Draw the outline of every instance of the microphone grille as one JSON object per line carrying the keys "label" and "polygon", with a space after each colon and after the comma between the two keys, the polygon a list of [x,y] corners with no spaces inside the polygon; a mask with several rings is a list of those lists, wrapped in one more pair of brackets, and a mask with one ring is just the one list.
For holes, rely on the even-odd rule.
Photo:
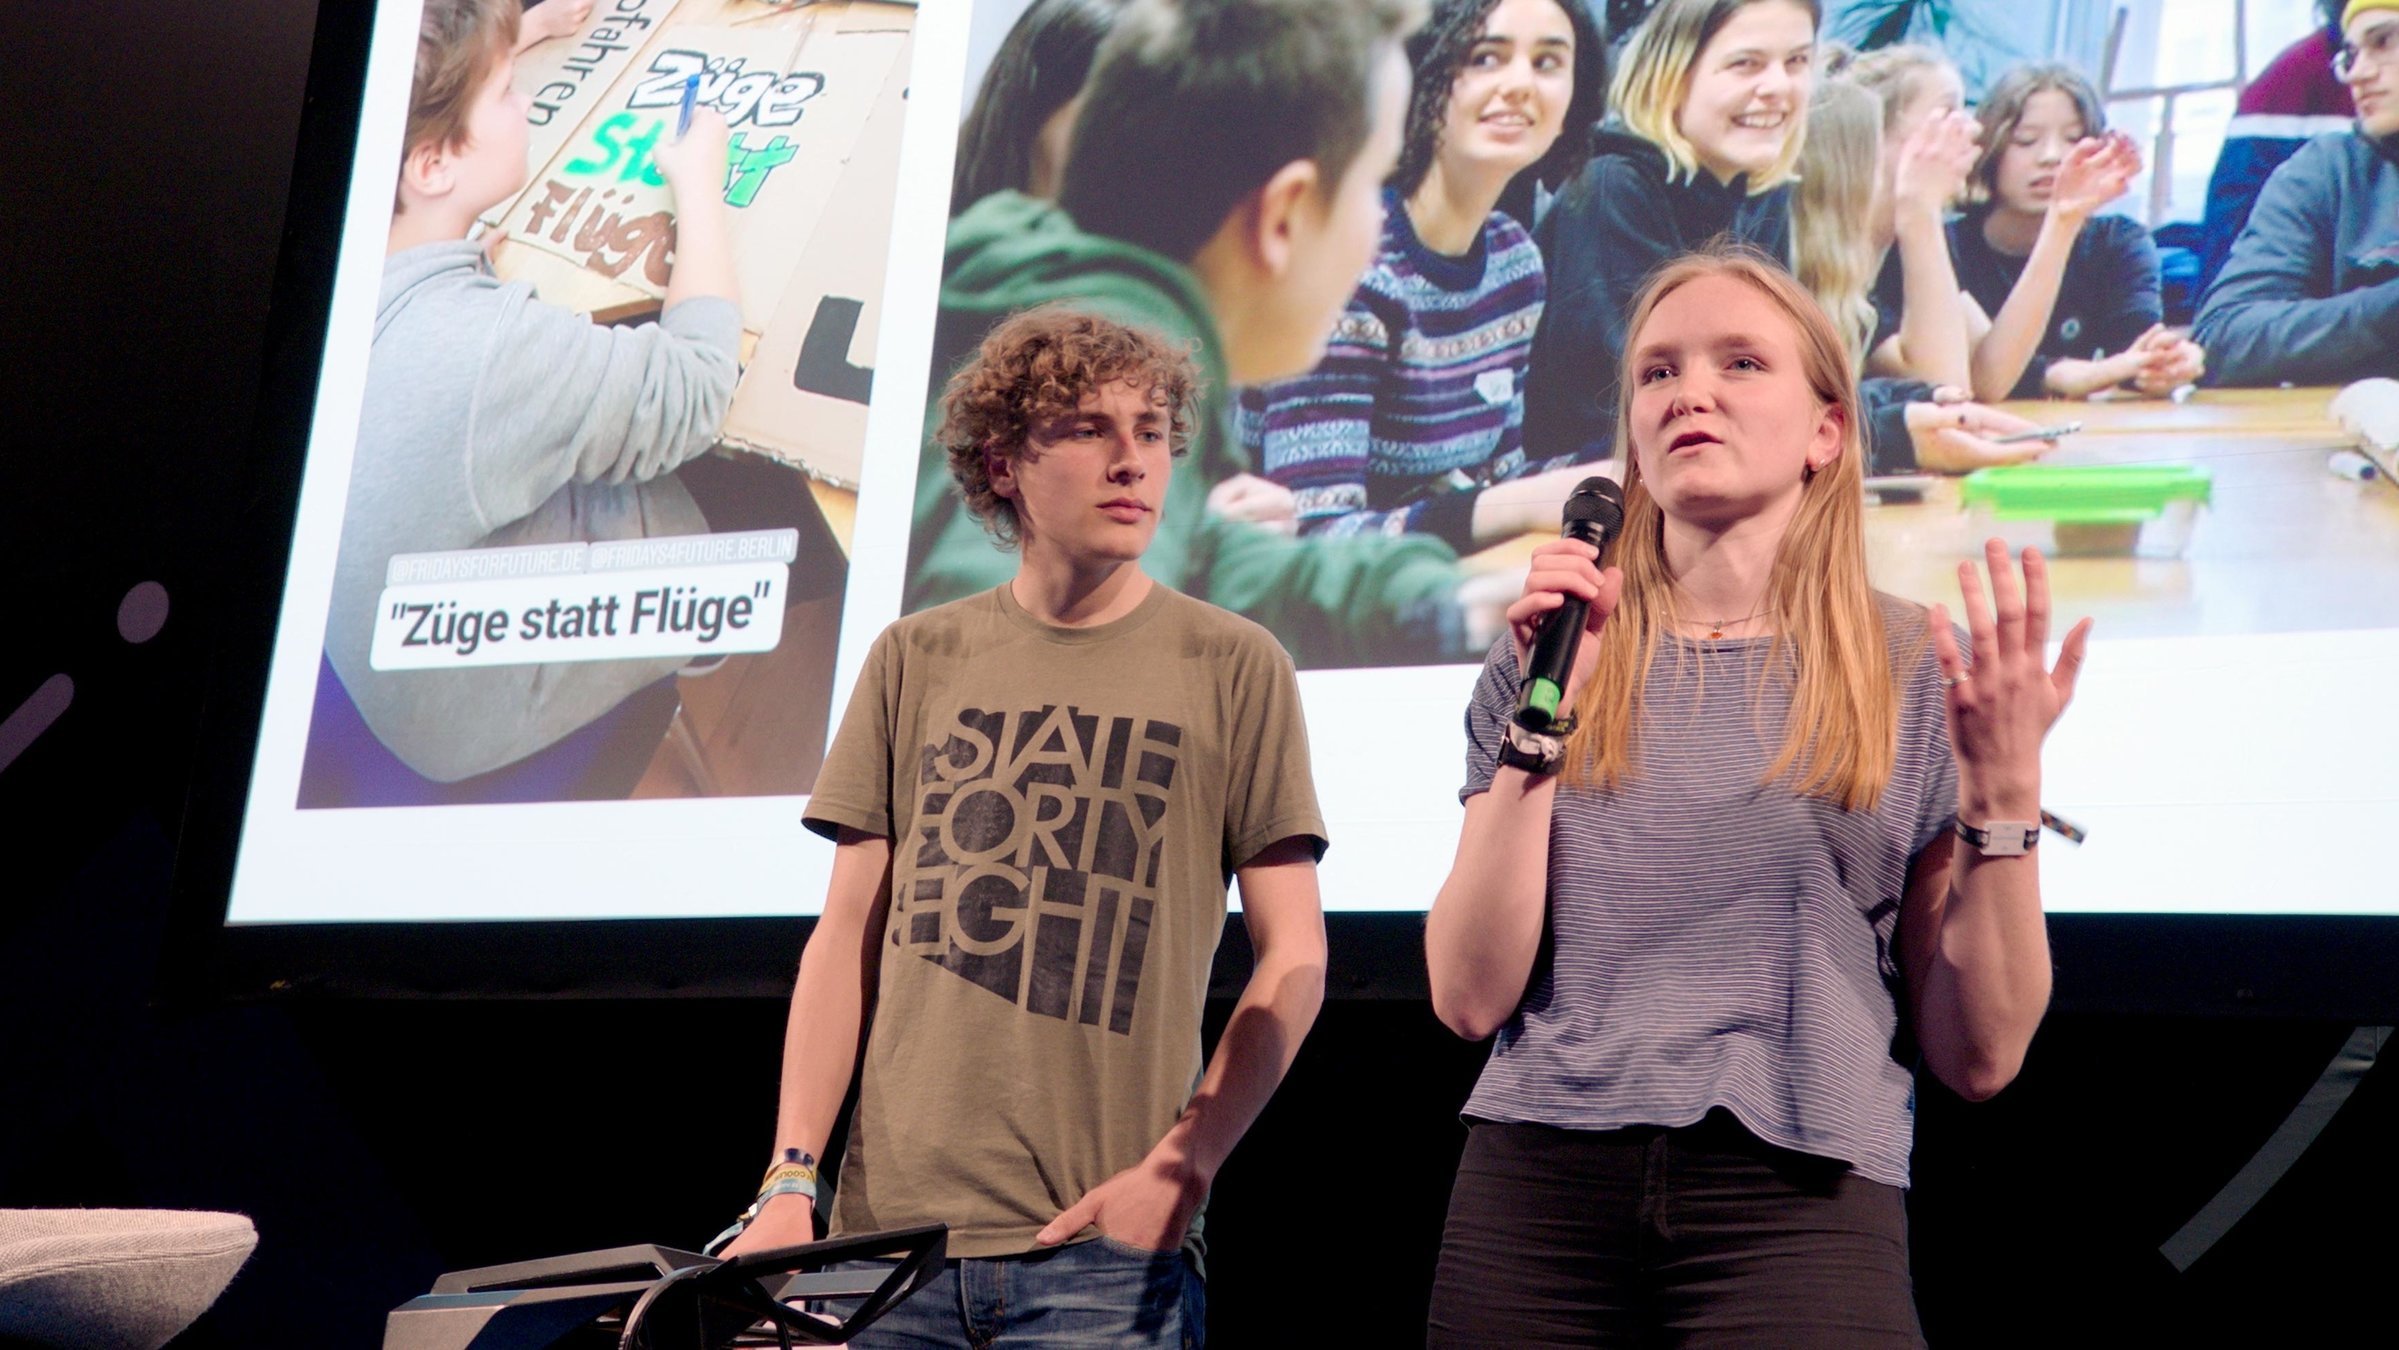
{"label": "microphone grille", "polygon": [[1597,526],[1602,535],[1613,535],[1621,526],[1624,518],[1623,491],[1619,484],[1607,477],[1594,475],[1579,483],[1564,505],[1562,524],[1566,532],[1574,534],[1576,525]]}

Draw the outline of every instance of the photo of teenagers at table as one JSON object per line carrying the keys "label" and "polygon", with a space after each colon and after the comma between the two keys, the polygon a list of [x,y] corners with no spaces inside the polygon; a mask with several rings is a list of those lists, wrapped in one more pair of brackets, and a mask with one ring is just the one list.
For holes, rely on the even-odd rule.
{"label": "photo of teenagers at table", "polygon": [[303,808],[805,793],[823,752],[844,597],[916,9],[908,3],[769,4],[751,0],[428,0],[423,8],[367,378],[299,797]]}
{"label": "photo of teenagers at table", "polygon": [[[1197,422],[1145,565],[1164,582],[1266,623],[1307,670],[1479,661],[1574,481],[1619,467],[1613,371],[1631,298],[1657,267],[1721,238],[1743,242],[1789,268],[1836,321],[1861,381],[1869,575],[1890,594],[1932,604],[1990,536],[2049,552],[2057,598],[2116,638],[2399,626],[2399,496],[2388,474],[2399,425],[2399,10],[2377,0],[2291,11],[2292,70],[2355,114],[2307,119],[2312,141],[2266,137],[2296,73],[2250,84],[2220,154],[2202,221],[2163,221],[2158,104],[2121,50],[2115,72],[2061,10],[2051,34],[1947,49],[1928,33],[1870,35],[1853,8],[1801,0],[1668,0],[1644,6],[1529,0],[1433,4],[1407,43],[1406,93],[1375,85],[1394,122],[1362,124],[1321,97],[1323,42],[1253,50],[1267,1],[1172,4],[1178,44],[1108,61],[1108,33],[1154,8],[1121,0],[1006,0],[976,13],[991,48],[969,64],[928,396],[927,433],[945,381],[995,323],[1038,304],[1079,304],[1191,346],[1204,376]],[[962,512],[929,434],[921,455],[903,610],[920,609],[996,586],[1013,560]]]}

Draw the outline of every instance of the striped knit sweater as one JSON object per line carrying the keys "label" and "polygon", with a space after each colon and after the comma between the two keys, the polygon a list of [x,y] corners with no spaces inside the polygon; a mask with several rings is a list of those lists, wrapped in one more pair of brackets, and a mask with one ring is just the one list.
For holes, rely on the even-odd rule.
{"label": "striped knit sweater", "polygon": [[1551,466],[1527,464],[1522,442],[1523,382],[1545,292],[1541,259],[1526,230],[1505,214],[1493,213],[1471,250],[1457,257],[1434,252],[1418,238],[1402,201],[1388,192],[1383,246],[1332,333],[1322,362],[1308,374],[1242,391],[1238,416],[1240,436],[1264,474],[1295,493],[1301,533],[1343,534],[1424,532],[1442,536],[1461,552],[1470,551],[1473,502],[1479,487]]}

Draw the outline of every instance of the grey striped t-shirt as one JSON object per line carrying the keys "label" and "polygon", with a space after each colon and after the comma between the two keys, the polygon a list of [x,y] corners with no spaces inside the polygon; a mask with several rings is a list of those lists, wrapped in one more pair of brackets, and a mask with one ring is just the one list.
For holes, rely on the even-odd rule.
{"label": "grey striped t-shirt", "polygon": [[[1844,1162],[1871,1180],[1906,1187],[1912,1135],[1913,1071],[1893,1058],[1901,980],[1892,938],[1909,862],[1955,818],[1956,780],[1938,674],[1919,609],[1881,596],[1901,698],[1897,766],[1875,809],[1859,813],[1759,781],[1782,743],[1788,687],[1765,676],[1771,639],[1669,640],[1652,664],[1634,775],[1619,792],[1560,786],[1550,828],[1546,941],[1520,1008],[1500,1033],[1465,1112],[1475,1118],[1589,1129],[1689,1124],[1722,1105],[1761,1140]],[[1494,648],[1467,712],[1467,797],[1490,788],[1503,729],[1522,681],[1506,638]]]}

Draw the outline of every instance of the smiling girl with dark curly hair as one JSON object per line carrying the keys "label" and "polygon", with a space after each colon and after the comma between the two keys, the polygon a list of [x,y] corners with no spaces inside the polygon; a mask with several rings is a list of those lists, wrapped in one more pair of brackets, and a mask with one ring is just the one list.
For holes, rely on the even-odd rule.
{"label": "smiling girl with dark curly hair", "polygon": [[1386,220],[1381,247],[1314,371],[1247,392],[1241,406],[1242,437],[1266,475],[1292,494],[1286,506],[1302,534],[1430,533],[1464,553],[1551,520],[1571,487],[1571,460],[1531,458],[1523,441],[1523,379],[1546,292],[1541,260],[1523,223],[1497,209],[1505,193],[1528,178],[1558,182],[1580,164],[1604,100],[1605,50],[1586,10],[1568,0],[1446,0],[1408,44],[1415,79],[1403,151],[1385,193]]}

